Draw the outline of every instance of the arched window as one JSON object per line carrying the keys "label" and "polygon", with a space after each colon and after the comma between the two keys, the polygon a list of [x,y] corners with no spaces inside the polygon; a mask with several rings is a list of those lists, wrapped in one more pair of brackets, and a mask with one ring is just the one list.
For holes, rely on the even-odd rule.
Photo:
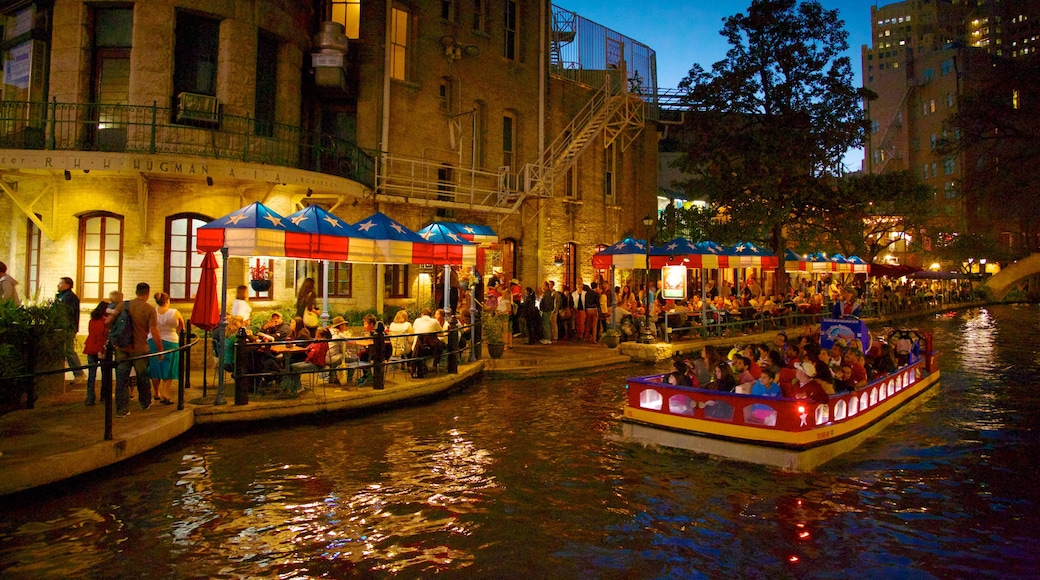
{"label": "arched window", "polygon": [[169,216],[166,221],[165,250],[164,287],[169,294],[172,300],[192,300],[201,276],[201,264],[205,255],[197,253],[197,229],[211,220],[207,217],[199,214],[186,213]]}
{"label": "arched window", "polygon": [[86,301],[95,301],[106,299],[111,291],[121,290],[123,244],[123,217],[109,212],[92,212],[79,216],[78,247],[78,269],[77,276],[80,299]]}

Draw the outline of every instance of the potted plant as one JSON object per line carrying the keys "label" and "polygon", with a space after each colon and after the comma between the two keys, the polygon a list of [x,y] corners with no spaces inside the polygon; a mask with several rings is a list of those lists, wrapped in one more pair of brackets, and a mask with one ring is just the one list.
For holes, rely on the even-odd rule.
{"label": "potted plant", "polygon": [[262,264],[261,260],[257,259],[255,265],[250,268],[250,285],[253,290],[257,292],[264,292],[269,291],[272,285],[273,271],[266,264]]}
{"label": "potted plant", "polygon": [[481,328],[483,338],[487,345],[489,354],[493,359],[497,359],[503,356],[505,348],[503,330],[505,325],[502,320],[507,317],[501,316],[494,312],[483,312],[481,318]]}
{"label": "potted plant", "polygon": [[610,326],[601,334],[601,341],[609,348],[615,348],[620,344],[621,338],[621,333],[616,327]]}

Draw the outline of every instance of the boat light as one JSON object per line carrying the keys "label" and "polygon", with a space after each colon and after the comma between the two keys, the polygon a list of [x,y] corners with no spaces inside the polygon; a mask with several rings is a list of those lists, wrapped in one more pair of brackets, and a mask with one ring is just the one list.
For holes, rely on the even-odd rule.
{"label": "boat light", "polygon": [[802,404],[798,407],[798,411],[800,414],[805,412],[805,408]]}

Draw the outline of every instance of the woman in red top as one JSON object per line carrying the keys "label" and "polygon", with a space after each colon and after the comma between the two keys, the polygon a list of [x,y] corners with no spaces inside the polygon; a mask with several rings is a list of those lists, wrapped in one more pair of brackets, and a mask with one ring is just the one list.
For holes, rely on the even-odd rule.
{"label": "woman in red top", "polygon": [[83,352],[87,357],[87,362],[89,366],[86,387],[86,397],[85,404],[90,407],[96,403],[96,393],[95,389],[96,373],[100,359],[104,355],[108,334],[108,330],[105,324],[105,320],[109,303],[102,300],[91,313],[88,328],[88,334]]}
{"label": "woman in red top", "polygon": [[329,345],[327,341],[332,338],[331,333],[328,328],[320,328],[317,332],[317,339],[306,347],[306,360],[290,364],[291,373],[286,378],[286,386],[292,395],[296,395],[301,386],[301,377],[299,373],[311,371],[316,371],[325,366]]}

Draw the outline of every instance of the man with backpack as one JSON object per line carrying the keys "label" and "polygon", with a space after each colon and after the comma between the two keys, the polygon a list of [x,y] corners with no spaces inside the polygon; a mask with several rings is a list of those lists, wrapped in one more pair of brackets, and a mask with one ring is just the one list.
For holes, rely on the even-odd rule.
{"label": "man with backpack", "polygon": [[[129,361],[128,359],[149,354],[148,335],[160,336],[156,309],[148,303],[150,286],[143,282],[137,285],[134,300],[120,302],[106,321],[110,328],[109,340],[115,346],[116,378],[116,415],[119,419],[129,414],[129,383],[131,366],[136,370],[138,396],[142,410],[147,410],[152,404],[147,357]],[[158,354],[158,360],[162,361],[163,355]],[[128,325],[131,330],[125,330]]]}

